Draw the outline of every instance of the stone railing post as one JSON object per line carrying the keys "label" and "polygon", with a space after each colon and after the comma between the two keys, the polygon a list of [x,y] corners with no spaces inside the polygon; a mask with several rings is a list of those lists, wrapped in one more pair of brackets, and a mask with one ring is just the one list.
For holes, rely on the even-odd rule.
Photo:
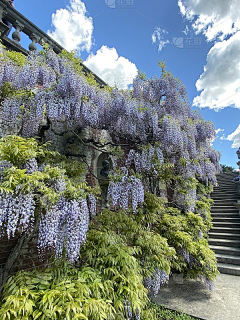
{"label": "stone railing post", "polygon": [[19,43],[21,39],[21,34],[19,33],[23,30],[24,26],[25,25],[22,25],[19,21],[15,21],[15,23],[13,25],[15,29],[15,30],[12,34],[12,39],[17,42]]}
{"label": "stone railing post", "polygon": [[37,50],[36,43],[38,43],[40,40],[34,33],[28,37],[33,41],[29,44],[29,48],[30,52],[35,52]]}

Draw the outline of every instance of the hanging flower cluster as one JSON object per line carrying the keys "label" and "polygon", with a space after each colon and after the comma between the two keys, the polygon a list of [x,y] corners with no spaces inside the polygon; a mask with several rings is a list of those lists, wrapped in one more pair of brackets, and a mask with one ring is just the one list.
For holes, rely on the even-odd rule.
{"label": "hanging flower cluster", "polygon": [[23,233],[30,225],[31,227],[35,219],[34,216],[35,208],[35,204],[34,197],[32,193],[24,194],[16,194],[6,193],[2,192],[4,193],[0,193],[0,238],[4,235],[5,228],[9,239],[15,236],[16,232]]}
{"label": "hanging flower cluster", "polygon": [[125,163],[126,167],[130,167],[133,162],[135,167],[136,172],[140,173],[144,172],[149,173],[156,173],[156,163],[163,163],[164,159],[163,153],[160,147],[155,147],[150,144],[142,149],[141,152],[136,152],[135,150],[131,149],[128,154]]}
{"label": "hanging flower cluster", "polygon": [[47,248],[54,248],[56,252],[56,258],[62,258],[65,249],[66,259],[74,263],[78,258],[81,245],[85,243],[89,222],[89,212],[86,200],[83,199],[67,201],[63,196],[57,203],[47,210],[47,212],[42,214],[41,217],[39,229],[38,248],[41,256],[46,249]]}
{"label": "hanging flower cluster", "polygon": [[147,278],[144,279],[144,284],[148,291],[154,295],[157,295],[161,287],[169,281],[169,276],[165,271],[158,269],[156,269],[154,273],[151,277]]}
{"label": "hanging flower cluster", "polygon": [[[129,175],[126,167],[122,167],[121,169],[123,173],[120,181],[111,181],[108,188],[108,196],[107,194],[108,199],[112,198],[111,199],[113,207],[119,207],[123,209],[123,210],[127,210],[130,205],[135,213],[138,205],[144,202],[144,188],[141,180],[132,175]],[[115,177],[118,179],[118,176]]]}

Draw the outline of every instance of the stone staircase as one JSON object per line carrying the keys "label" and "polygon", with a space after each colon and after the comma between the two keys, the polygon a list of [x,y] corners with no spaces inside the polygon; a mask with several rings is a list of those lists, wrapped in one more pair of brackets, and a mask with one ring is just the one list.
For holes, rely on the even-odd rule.
{"label": "stone staircase", "polygon": [[240,217],[238,209],[233,205],[240,199],[240,195],[237,194],[235,185],[232,181],[239,173],[222,173],[217,175],[218,186],[214,188],[211,198],[214,200],[214,204],[211,209],[213,227],[209,233],[209,240],[210,248],[215,252],[218,263],[218,270],[222,273],[234,275],[240,275]]}

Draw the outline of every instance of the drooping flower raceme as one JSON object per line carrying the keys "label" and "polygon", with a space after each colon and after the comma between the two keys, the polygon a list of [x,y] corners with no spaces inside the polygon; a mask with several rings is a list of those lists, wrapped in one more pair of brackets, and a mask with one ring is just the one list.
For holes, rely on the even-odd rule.
{"label": "drooping flower raceme", "polygon": [[78,258],[81,245],[85,242],[89,221],[89,212],[86,200],[85,199],[73,200],[66,200],[63,196],[58,202],[46,211],[46,213],[42,213],[40,223],[39,229],[38,248],[41,256],[48,247],[56,250],[56,257],[61,258],[65,249],[65,254],[67,259],[72,262],[76,261]]}
{"label": "drooping flower raceme", "polygon": [[113,207],[119,207],[124,210],[127,210],[130,205],[135,213],[136,210],[139,203],[140,204],[144,202],[144,188],[142,183],[140,179],[135,177],[136,176],[130,176],[128,175],[128,171],[124,166],[122,169],[124,173],[122,176],[121,181],[111,181],[108,188],[108,196],[107,194],[108,199],[112,198],[111,199]]}
{"label": "drooping flower raceme", "polygon": [[19,194],[15,195],[10,193],[0,193],[0,236],[3,236],[4,232],[4,228],[6,228],[8,239],[15,236],[16,232],[23,233],[29,226],[31,227],[35,219],[34,216],[35,208],[35,204],[34,197],[32,193],[24,194]]}
{"label": "drooping flower raceme", "polygon": [[144,284],[148,291],[154,295],[157,295],[161,287],[162,286],[167,283],[168,283],[169,279],[169,275],[164,271],[157,268],[152,276],[144,279]]}

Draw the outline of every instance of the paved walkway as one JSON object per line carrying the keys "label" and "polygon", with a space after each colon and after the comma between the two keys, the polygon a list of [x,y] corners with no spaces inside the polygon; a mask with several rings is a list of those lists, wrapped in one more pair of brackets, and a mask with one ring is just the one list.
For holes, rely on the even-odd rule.
{"label": "paved walkway", "polygon": [[240,320],[240,276],[235,276],[224,274],[219,274],[214,283],[214,292],[212,293],[206,289],[203,282],[192,280],[182,280],[181,275],[176,275],[170,278],[169,284],[161,288],[160,293],[153,299],[157,304],[162,305],[162,304],[171,309],[180,310],[190,315],[208,320]]}

